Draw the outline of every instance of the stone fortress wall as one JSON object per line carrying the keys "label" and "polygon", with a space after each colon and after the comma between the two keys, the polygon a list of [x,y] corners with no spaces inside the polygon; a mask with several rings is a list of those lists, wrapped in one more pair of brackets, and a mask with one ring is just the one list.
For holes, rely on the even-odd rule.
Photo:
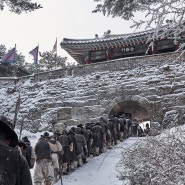
{"label": "stone fortress wall", "polygon": [[115,60],[92,64],[75,66],[53,71],[40,73],[18,78],[0,78],[0,86],[3,93],[3,97],[7,99],[7,103],[0,98],[1,103],[0,108],[3,113],[13,117],[15,109],[15,104],[19,93],[21,97],[21,103],[18,120],[21,120],[21,115],[25,117],[26,125],[32,124],[39,129],[40,125],[54,122],[58,123],[62,123],[66,125],[72,125],[92,121],[96,121],[102,116],[107,120],[111,114],[115,114],[121,111],[125,111],[131,113],[136,118],[140,120],[148,120],[165,124],[170,121],[170,124],[184,123],[185,103],[185,54],[177,53],[166,53],[164,54],[152,55],[119,59]]}

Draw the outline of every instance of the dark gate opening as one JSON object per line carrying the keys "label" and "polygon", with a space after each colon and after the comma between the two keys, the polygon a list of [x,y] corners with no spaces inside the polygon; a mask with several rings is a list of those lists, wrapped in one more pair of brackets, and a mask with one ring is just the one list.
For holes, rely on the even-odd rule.
{"label": "dark gate opening", "polygon": [[119,103],[114,106],[111,110],[109,114],[109,119],[112,115],[117,116],[118,116],[124,113],[130,115],[132,120],[134,119],[138,120],[138,122],[148,121],[150,120],[147,109],[140,105],[139,102],[135,101],[128,100],[128,101],[119,102]]}

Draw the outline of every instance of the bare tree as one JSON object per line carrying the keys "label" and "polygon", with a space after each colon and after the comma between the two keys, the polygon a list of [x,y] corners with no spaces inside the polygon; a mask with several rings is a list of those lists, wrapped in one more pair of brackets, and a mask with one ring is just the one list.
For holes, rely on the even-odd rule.
{"label": "bare tree", "polygon": [[[156,40],[160,38],[166,37],[174,39],[175,44],[180,45],[180,49],[184,49],[184,43],[179,43],[184,40],[185,26],[185,5],[184,0],[140,0],[136,1],[130,0],[131,1],[123,0],[103,0],[103,4],[101,0],[93,0],[99,3],[93,12],[101,12],[105,15],[110,15],[114,17],[118,16],[126,20],[133,20],[133,27],[137,29],[144,25],[146,30],[147,29],[155,28],[155,32],[148,40]],[[142,12],[146,17],[142,20],[136,19],[137,12]]]}

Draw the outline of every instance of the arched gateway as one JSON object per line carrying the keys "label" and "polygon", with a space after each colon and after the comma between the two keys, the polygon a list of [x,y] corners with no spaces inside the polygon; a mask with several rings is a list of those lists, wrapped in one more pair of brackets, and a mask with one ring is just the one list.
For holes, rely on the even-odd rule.
{"label": "arched gateway", "polygon": [[142,121],[147,121],[152,119],[153,107],[149,102],[147,98],[139,96],[140,95],[134,95],[132,96],[121,96],[114,98],[107,108],[105,112],[104,111],[104,115],[108,115],[106,116],[109,117],[112,115],[118,115],[118,116],[123,113],[130,114],[132,118],[132,119],[136,119],[141,122]]}

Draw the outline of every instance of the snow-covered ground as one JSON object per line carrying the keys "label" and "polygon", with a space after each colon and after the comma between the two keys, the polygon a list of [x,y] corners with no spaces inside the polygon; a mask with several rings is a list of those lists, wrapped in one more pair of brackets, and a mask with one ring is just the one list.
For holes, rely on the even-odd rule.
{"label": "snow-covered ground", "polygon": [[[63,177],[63,184],[66,185],[121,185],[124,183],[118,179],[116,170],[116,166],[119,162],[121,155],[122,151],[123,151],[127,148],[132,146],[138,139],[144,139],[142,138],[134,138],[132,137],[118,144],[112,149],[106,150],[108,151],[104,153],[97,157],[94,157],[90,159],[88,163],[81,167],[71,174]],[[60,185],[60,183],[56,184]]]}
{"label": "snow-covered ground", "polygon": [[[99,156],[90,158],[88,162],[69,175],[63,176],[63,185],[128,185],[128,183],[120,180],[119,181],[117,168],[123,173],[127,169],[119,169],[124,165],[118,166],[122,155],[128,159],[127,154],[128,149],[132,149],[137,152],[133,154],[130,150],[129,153],[137,156],[134,158],[132,158],[132,164],[138,168],[132,169],[137,174],[141,174],[141,169],[145,172],[143,166],[148,164],[148,166],[156,163],[145,163],[153,160],[153,155],[154,157],[161,160],[160,162],[159,160],[160,168],[158,165],[152,168],[159,173],[157,173],[160,180],[159,184],[163,184],[163,180],[170,182],[165,184],[177,185],[176,184],[180,185],[184,184],[184,166],[183,157],[184,159],[184,143],[185,139],[184,135],[185,131],[185,125],[180,126],[169,129],[166,129],[161,132],[161,134],[155,137],[131,137],[120,143],[115,146]],[[163,179],[164,176],[162,175],[164,171],[168,174],[165,169],[161,168],[161,167],[166,165],[170,168],[174,166],[181,171],[182,175],[177,174],[176,171],[171,170],[169,173],[171,177],[173,175],[173,182],[171,182],[171,179]],[[23,131],[22,136],[28,135],[29,137],[33,147],[38,139],[43,133],[30,134],[29,132]],[[142,160],[142,156],[146,154],[139,150],[137,151],[138,144],[137,142],[143,140],[147,141],[140,143],[145,147],[146,144],[148,150],[147,157],[145,156]],[[33,177],[33,168],[31,171]],[[59,181],[56,185],[60,185]],[[162,157],[166,156],[165,159]],[[172,157],[174,160],[171,161]],[[162,144],[158,144],[161,142]]]}
{"label": "snow-covered ground", "polygon": [[[117,176],[118,174],[116,170],[116,166],[119,162],[121,155],[121,153],[125,151],[127,147],[128,148],[132,146],[135,142],[145,138],[137,138],[132,137],[118,144],[111,149],[109,149],[104,153],[96,157],[92,157],[88,159],[88,163],[84,164],[84,165],[68,175],[62,177],[63,179],[63,185],[121,185],[124,183],[123,182],[119,180]],[[37,140],[40,136],[40,135],[44,133],[40,133],[29,135],[30,134],[25,132],[24,131],[23,135],[28,135],[30,136],[30,140],[32,144],[32,146],[34,146]],[[32,168],[31,173],[33,176],[33,170]],[[59,181],[56,185],[60,185]]]}

